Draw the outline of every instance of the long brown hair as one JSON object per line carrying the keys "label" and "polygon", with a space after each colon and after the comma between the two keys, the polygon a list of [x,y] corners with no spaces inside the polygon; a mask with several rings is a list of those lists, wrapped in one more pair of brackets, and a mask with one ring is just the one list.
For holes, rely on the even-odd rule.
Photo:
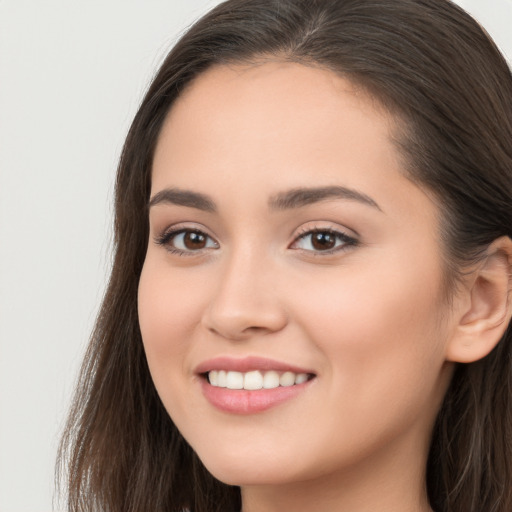
{"label": "long brown hair", "polygon": [[[137,289],[148,241],[148,204],[153,153],[164,120],[174,101],[196,76],[213,65],[251,61],[269,56],[325,67],[366,89],[403,122],[405,127],[396,143],[407,164],[406,171],[411,180],[431,191],[443,213],[443,244],[449,277],[456,283],[458,269],[479,256],[484,248],[499,236],[512,236],[512,77],[508,65],[486,33],[467,13],[447,0],[229,0],[216,7],[189,29],[168,55],[152,83],[131,126],[119,164],[115,196],[115,254],[111,278],[86,355],[60,451],[60,461],[67,478],[68,510],[114,512],[158,511],[229,512],[240,509],[240,489],[223,484],[210,475],[181,436],[162,405],[151,380],[142,345],[137,312]],[[429,499],[436,512],[510,512],[512,508],[512,332],[510,327],[492,354],[477,363],[458,365],[435,425],[428,464],[427,484]]]}

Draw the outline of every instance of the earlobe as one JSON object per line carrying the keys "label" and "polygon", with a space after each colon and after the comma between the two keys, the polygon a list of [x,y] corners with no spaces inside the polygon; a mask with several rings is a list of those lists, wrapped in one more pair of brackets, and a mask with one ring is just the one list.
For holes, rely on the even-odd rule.
{"label": "earlobe", "polygon": [[483,358],[493,350],[503,336],[512,317],[512,240],[508,237],[501,237],[493,242],[488,248],[486,258],[470,276],[470,284],[467,290],[469,297],[469,306],[462,313],[455,331],[447,347],[446,359],[453,362],[470,363]]}

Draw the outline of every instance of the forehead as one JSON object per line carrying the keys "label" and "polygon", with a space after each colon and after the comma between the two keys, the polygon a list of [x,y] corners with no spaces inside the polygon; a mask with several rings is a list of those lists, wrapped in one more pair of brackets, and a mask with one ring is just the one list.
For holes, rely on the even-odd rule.
{"label": "forehead", "polygon": [[[367,147],[377,144],[387,152],[386,158],[397,159],[398,154],[390,143],[394,120],[365,91],[326,69],[276,61],[271,61],[252,65],[216,66],[199,75],[176,100],[168,115],[160,136],[154,161],[155,172],[164,160],[179,166],[178,158],[187,156],[187,165],[209,159],[211,166],[228,166],[237,158],[247,162],[249,158],[257,158],[260,164],[271,167],[273,156],[283,156],[286,151],[290,162],[299,158],[305,162],[311,159],[326,159],[333,145],[340,154],[337,158],[345,157],[349,154],[368,154]],[[283,162],[275,162],[279,167]],[[159,177],[154,171],[154,179]]]}
{"label": "forehead", "polygon": [[199,105],[203,99],[203,106],[228,98],[233,102],[246,99],[248,94],[261,104],[279,100],[284,109],[292,103],[282,103],[283,95],[289,97],[291,101],[298,93],[308,100],[302,107],[313,106],[317,107],[330,103],[335,99],[342,100],[343,93],[349,93],[353,99],[360,99],[360,109],[368,103],[371,110],[378,110],[384,115],[384,110],[363,87],[329,69],[314,63],[310,64],[286,61],[276,58],[262,58],[249,63],[237,63],[222,65],[215,65],[200,74],[188,84],[175,102],[175,106],[187,102],[193,95],[194,102]]}
{"label": "forehead", "polygon": [[269,108],[274,122],[279,115],[285,121],[291,118],[297,121],[303,120],[311,123],[315,116],[322,125],[330,121],[330,116],[339,114],[339,109],[344,110],[346,114],[354,107],[367,115],[380,118],[381,123],[389,130],[394,126],[394,119],[382,105],[362,87],[328,69],[317,66],[276,60],[271,60],[245,64],[215,66],[202,73],[189,84],[176,100],[167,118],[167,125],[176,117],[187,113],[191,116],[196,113],[209,122],[216,122],[221,108],[224,125],[231,121],[239,125],[244,117],[253,125],[260,121],[266,131],[271,131],[272,127],[268,122]]}

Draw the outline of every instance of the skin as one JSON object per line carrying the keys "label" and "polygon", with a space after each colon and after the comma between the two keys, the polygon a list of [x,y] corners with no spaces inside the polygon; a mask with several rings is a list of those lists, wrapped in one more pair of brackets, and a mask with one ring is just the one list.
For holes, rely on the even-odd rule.
{"label": "skin", "polygon": [[[399,153],[392,141],[394,120],[367,95],[330,71],[298,64],[268,61],[251,66],[215,67],[200,75],[175,103],[165,123],[155,152],[151,197],[164,190],[177,188],[207,195],[216,207],[216,212],[160,201],[150,207],[150,237],[139,289],[139,316],[145,351],[154,383],[170,416],[212,474],[224,482],[242,486],[243,511],[394,512],[430,511],[425,490],[425,471],[431,428],[453,371],[446,354],[468,301],[456,298],[451,308],[446,306],[437,206],[423,190],[406,178]],[[258,414],[242,415],[219,411],[204,398],[196,366],[218,355],[236,358],[258,355],[313,370],[316,378],[293,399]],[[291,209],[270,208],[269,200],[296,187],[347,187],[372,199],[378,207],[352,198],[331,197]],[[335,253],[314,249],[309,236],[300,237],[312,230],[339,231],[357,240],[352,246],[337,238]],[[187,249],[179,236],[157,243],[170,228],[199,230],[208,236],[205,247]],[[185,254],[172,252],[181,247]]]}

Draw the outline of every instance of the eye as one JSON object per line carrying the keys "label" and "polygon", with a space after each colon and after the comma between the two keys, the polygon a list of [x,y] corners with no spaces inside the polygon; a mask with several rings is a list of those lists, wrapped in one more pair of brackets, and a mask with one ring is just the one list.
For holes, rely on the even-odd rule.
{"label": "eye", "polygon": [[292,245],[291,248],[314,252],[323,252],[328,254],[342,250],[350,246],[357,245],[358,241],[354,238],[340,231],[329,229],[316,229],[307,231],[299,236]]}
{"label": "eye", "polygon": [[183,229],[169,230],[164,233],[155,240],[157,244],[164,246],[171,252],[182,255],[189,254],[202,251],[202,250],[217,249],[219,248],[219,244],[208,235],[202,231],[195,229]]}

